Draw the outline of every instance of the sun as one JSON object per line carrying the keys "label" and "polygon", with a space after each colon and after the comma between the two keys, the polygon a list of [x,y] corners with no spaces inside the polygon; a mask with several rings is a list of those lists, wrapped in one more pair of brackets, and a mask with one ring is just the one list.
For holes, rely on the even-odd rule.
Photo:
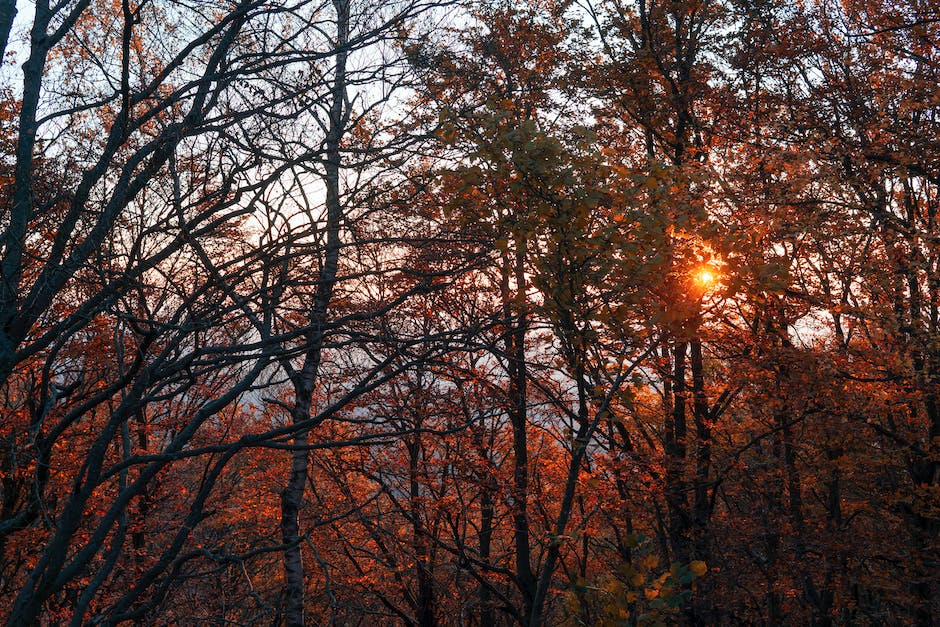
{"label": "sun", "polygon": [[705,287],[710,287],[716,280],[716,276],[710,269],[704,268],[698,271],[695,277],[697,283]]}

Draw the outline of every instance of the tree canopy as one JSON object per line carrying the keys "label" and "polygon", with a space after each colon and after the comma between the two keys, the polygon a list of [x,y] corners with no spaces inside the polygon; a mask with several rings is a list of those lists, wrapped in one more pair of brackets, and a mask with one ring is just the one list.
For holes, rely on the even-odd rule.
{"label": "tree canopy", "polygon": [[0,0],[0,614],[9,625],[500,625],[939,624],[940,605],[940,8],[926,0],[484,0],[60,0]]}

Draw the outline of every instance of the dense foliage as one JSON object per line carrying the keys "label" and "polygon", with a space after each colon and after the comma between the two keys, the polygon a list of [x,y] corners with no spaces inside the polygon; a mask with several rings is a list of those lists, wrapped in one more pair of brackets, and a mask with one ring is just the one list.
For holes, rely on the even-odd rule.
{"label": "dense foliage", "polygon": [[192,0],[0,0],[0,611],[8,624],[311,624],[372,625],[939,624],[940,608],[940,9],[930,0],[486,0]]}

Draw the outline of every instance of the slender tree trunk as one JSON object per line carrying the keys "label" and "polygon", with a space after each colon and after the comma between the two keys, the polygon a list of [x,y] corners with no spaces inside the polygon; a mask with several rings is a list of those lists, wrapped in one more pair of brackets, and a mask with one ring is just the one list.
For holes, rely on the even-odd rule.
{"label": "slender tree trunk", "polygon": [[[141,554],[146,547],[146,538],[143,529],[150,510],[150,489],[145,489],[139,499],[136,513],[140,523],[140,527],[132,533],[132,546],[135,551],[134,558],[135,562],[141,562],[143,557]],[[145,412],[142,407],[137,413],[137,443],[139,451],[150,452],[150,446],[148,434],[148,426]]]}
{"label": "slender tree trunk", "polygon": [[[494,509],[493,492],[488,481],[483,488],[481,496],[481,523],[479,535],[479,546],[480,560],[485,564],[489,564],[491,558],[494,515]],[[495,609],[492,604],[491,593],[488,585],[481,584],[479,590],[481,608],[480,613],[480,624],[484,627],[495,624]]]}
{"label": "slender tree trunk", "polygon": [[677,342],[673,348],[672,399],[671,407],[667,407],[667,419],[665,441],[666,484],[665,488],[669,521],[669,537],[674,560],[685,563],[690,560],[689,524],[690,520],[687,493],[687,485],[683,476],[687,453],[686,382],[686,360],[688,349],[688,342]]}
{"label": "slender tree trunk", "polygon": [[579,402],[580,425],[574,439],[570,465],[558,515],[556,519],[548,547],[541,565],[535,588],[535,593],[530,607],[527,612],[527,626],[538,627],[545,623],[544,611],[550,585],[560,554],[562,538],[572,511],[577,490],[577,482],[581,465],[583,461],[592,432],[591,425],[587,418],[587,397],[583,372],[578,371],[576,377],[579,389]]}
{"label": "slender tree trunk", "polygon": [[[326,139],[325,176],[327,221],[325,256],[309,321],[310,326],[303,366],[292,376],[295,398],[290,417],[294,424],[303,424],[310,419],[316,380],[320,365],[327,314],[337,276],[340,245],[340,229],[343,213],[339,187],[341,162],[340,147],[346,124],[346,43],[348,31],[349,5],[348,0],[333,0],[337,19],[336,50],[331,106],[329,114],[329,128]],[[301,548],[300,517],[310,455],[307,450],[309,427],[298,429],[293,442],[297,447],[291,452],[291,469],[287,485],[281,493],[281,530],[285,551],[284,556],[286,605],[285,622],[290,627],[302,627],[304,623],[304,571]]]}
{"label": "slender tree trunk", "polygon": [[[919,626],[936,625],[938,598],[940,598],[940,585],[937,581],[937,566],[940,562],[940,517],[927,511],[915,511],[911,508],[906,517],[912,535],[915,557],[913,567],[915,579],[911,587],[918,603],[914,611],[914,622]],[[909,464],[911,477],[915,490],[928,493],[940,483],[940,464],[934,458],[913,453]],[[933,451],[937,449],[940,438],[940,404],[932,393],[925,398],[924,406],[928,422],[928,442]],[[931,371],[927,377],[931,387],[935,386],[935,377]]]}
{"label": "slender tree trunk", "polygon": [[[527,317],[524,306],[526,280],[524,267],[527,243],[522,235],[517,235],[515,243],[515,259],[511,261],[506,254],[503,259],[502,286],[503,315],[506,321],[505,346],[508,362],[510,407],[508,412],[512,431],[513,459],[513,478],[512,495],[514,532],[513,537],[517,585],[522,595],[526,616],[530,616],[535,595],[537,582],[532,569],[528,513],[528,455],[527,432],[527,373],[525,351],[525,344]],[[510,290],[510,275],[516,284],[514,292]]]}
{"label": "slender tree trunk", "polygon": [[[775,416],[776,423],[781,432],[787,493],[789,502],[789,513],[793,529],[798,561],[802,561],[807,554],[806,539],[806,528],[802,497],[802,483],[796,457],[796,446],[794,442],[792,426],[788,414],[781,412]],[[821,626],[832,624],[825,609],[825,603],[812,577],[808,572],[804,572],[803,579],[804,592],[813,609],[813,624]]]}
{"label": "slender tree trunk", "polygon": [[[709,563],[711,542],[710,531],[711,503],[710,497],[711,441],[710,409],[704,386],[704,368],[701,339],[696,336],[690,340],[690,363],[692,379],[693,414],[696,430],[697,445],[695,463],[695,484],[693,494],[693,558]],[[715,619],[707,577],[696,582],[695,614],[697,622],[713,623]]]}
{"label": "slender tree trunk", "polygon": [[14,20],[17,13],[16,6],[16,0],[2,0],[0,3],[0,59],[5,55],[7,45]]}
{"label": "slender tree trunk", "polygon": [[[495,496],[498,492],[498,484],[492,459],[493,440],[486,441],[486,418],[481,413],[478,424],[474,424],[472,430],[475,446],[480,459],[482,469],[478,475],[480,486],[480,529],[478,535],[478,545],[479,559],[485,570],[491,561],[496,505]],[[491,588],[487,583],[481,582],[478,589],[480,607],[478,624],[484,627],[496,624],[496,616]],[[471,422],[470,413],[466,411],[467,421]]]}
{"label": "slender tree trunk", "polygon": [[[420,434],[415,436],[406,444],[409,455],[409,497],[410,515],[412,522],[412,548],[415,554],[415,562],[417,585],[416,606],[417,622],[420,627],[431,627],[436,624],[434,587],[427,533],[422,517],[421,488],[419,477],[422,461]],[[416,422],[416,429],[420,430],[422,426],[420,419]]]}

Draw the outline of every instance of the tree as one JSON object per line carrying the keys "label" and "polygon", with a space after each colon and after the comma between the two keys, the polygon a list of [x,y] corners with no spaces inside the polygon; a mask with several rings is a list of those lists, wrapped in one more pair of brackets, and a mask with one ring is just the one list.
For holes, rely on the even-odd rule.
{"label": "tree", "polygon": [[[193,561],[216,558],[204,547],[192,548],[192,530],[209,515],[205,508],[228,463],[240,452],[307,429],[313,422],[285,427],[259,421],[218,428],[260,385],[271,386],[270,368],[298,353],[320,349],[290,340],[322,333],[322,318],[284,326],[292,295],[278,266],[299,260],[319,225],[284,228],[278,235],[268,200],[302,164],[325,155],[332,183],[331,244],[335,260],[337,149],[342,138],[335,122],[323,145],[313,134],[285,143],[283,132],[296,129],[325,102],[336,103],[332,118],[343,117],[343,92],[317,70],[318,64],[371,44],[402,23],[412,5],[340,42],[321,42],[321,10],[316,4],[233,3],[210,13],[192,12],[175,2],[110,5],[37,5],[13,124],[9,124],[11,172],[3,235],[0,372],[3,376],[7,411],[21,417],[7,425],[3,535],[29,533],[35,554],[10,576],[19,590],[8,619],[16,625],[35,622],[53,598],[76,624],[90,611],[110,622],[142,617],[160,606]],[[183,486],[182,497],[158,512],[154,501],[174,468],[201,468],[202,482]],[[152,558],[141,562],[113,596],[102,595],[110,577],[124,577],[128,537]],[[147,534],[130,518],[133,511],[151,520],[161,515],[170,528]],[[303,185],[285,189],[303,197]]]}
{"label": "tree", "polygon": [[0,603],[10,624],[121,622],[497,624],[930,623],[938,617],[938,340],[937,15],[924,3],[646,0],[447,2],[232,2],[199,7],[170,0],[75,1],[23,10],[0,0],[0,36],[7,63],[0,74]]}

